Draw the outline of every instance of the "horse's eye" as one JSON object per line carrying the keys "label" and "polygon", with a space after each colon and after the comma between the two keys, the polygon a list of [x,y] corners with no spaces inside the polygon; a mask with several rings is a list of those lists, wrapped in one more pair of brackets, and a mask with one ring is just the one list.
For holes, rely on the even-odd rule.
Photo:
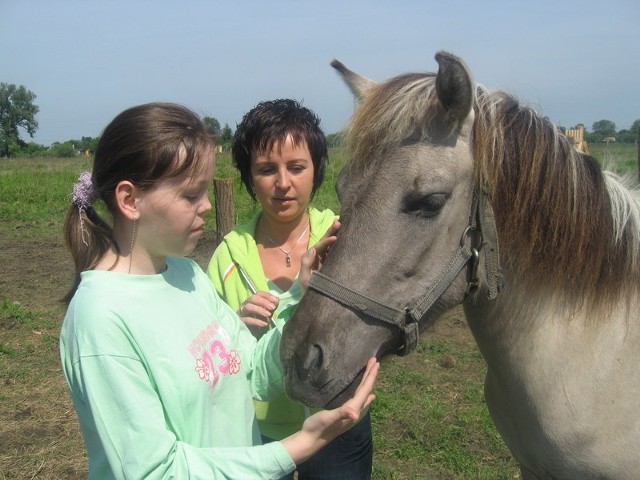
{"label": "horse's eye", "polygon": [[420,217],[429,218],[436,216],[444,206],[449,196],[447,193],[436,193],[416,198],[407,198],[405,204],[405,213],[416,215]]}

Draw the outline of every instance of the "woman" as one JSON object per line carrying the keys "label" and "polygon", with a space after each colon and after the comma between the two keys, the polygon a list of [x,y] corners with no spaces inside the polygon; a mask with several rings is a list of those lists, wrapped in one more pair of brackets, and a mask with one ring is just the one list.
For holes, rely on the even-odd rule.
{"label": "woman", "polygon": [[[179,105],[156,103],[134,107],[121,113],[105,128],[96,151],[92,173],[85,172],[76,186],[65,224],[65,239],[76,265],[75,283],[67,297],[70,301],[60,335],[61,360],[88,451],[89,479],[240,478],[280,478],[354,423],[372,399],[371,389],[379,367],[373,359],[359,392],[341,408],[310,417],[300,430],[279,442],[261,446],[251,397],[264,398],[282,393],[282,371],[278,359],[281,330],[274,329],[257,341],[233,311],[219,298],[205,273],[191,260],[183,257],[191,252],[204,231],[204,213],[211,208],[208,194],[215,167],[214,145],[199,117]],[[93,205],[101,199],[112,219],[111,225],[102,219]],[[306,278],[315,259],[306,254],[302,262]],[[333,240],[327,237],[317,248],[319,254]]]}
{"label": "woman", "polygon": [[[235,310],[258,339],[272,328],[282,328],[302,296],[302,290],[298,277],[302,257],[336,222],[337,216],[329,210],[319,211],[308,205],[322,182],[328,157],[326,141],[317,116],[294,100],[274,100],[260,103],[244,116],[235,133],[232,146],[233,161],[250,196],[261,205],[261,209],[248,224],[239,226],[225,237],[214,253],[208,268],[208,273],[221,297]],[[318,479],[366,479],[371,477],[372,443],[370,418],[368,412],[359,423],[312,458],[297,468],[299,480]],[[256,402],[256,414],[265,442],[281,439],[300,428],[309,410],[283,395],[269,402]]]}

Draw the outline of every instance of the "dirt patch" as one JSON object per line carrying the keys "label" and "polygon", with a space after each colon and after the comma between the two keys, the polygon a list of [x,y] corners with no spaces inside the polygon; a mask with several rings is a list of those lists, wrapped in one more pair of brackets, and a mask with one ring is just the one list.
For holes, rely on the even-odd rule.
{"label": "dirt patch", "polygon": [[[39,311],[50,311],[65,294],[72,283],[74,272],[73,262],[69,253],[64,246],[61,233],[59,237],[49,235],[42,238],[39,225],[24,224],[14,228],[0,228],[0,298],[20,303],[30,310]],[[206,267],[216,245],[214,233],[207,235],[201,240],[191,256],[202,268]],[[62,226],[52,222],[47,227],[62,232]]]}

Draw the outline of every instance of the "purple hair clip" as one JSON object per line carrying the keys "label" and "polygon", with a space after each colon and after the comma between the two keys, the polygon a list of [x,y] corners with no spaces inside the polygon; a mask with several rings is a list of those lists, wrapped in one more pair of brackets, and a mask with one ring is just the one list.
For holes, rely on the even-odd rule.
{"label": "purple hair clip", "polygon": [[88,241],[89,235],[82,214],[83,211],[92,206],[96,198],[96,191],[93,184],[91,172],[86,171],[81,173],[76,184],[74,184],[72,197],[73,203],[77,206],[80,216],[80,227],[82,240],[85,246],[89,245]]}
{"label": "purple hair clip", "polygon": [[96,198],[96,192],[92,180],[91,172],[86,171],[81,173],[76,184],[74,184],[72,198],[75,205],[82,210],[92,206]]}

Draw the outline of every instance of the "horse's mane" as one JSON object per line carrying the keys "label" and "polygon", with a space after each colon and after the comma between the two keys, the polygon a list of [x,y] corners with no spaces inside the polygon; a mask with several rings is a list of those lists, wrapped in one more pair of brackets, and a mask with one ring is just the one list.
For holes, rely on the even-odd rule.
{"label": "horse's mane", "polygon": [[629,285],[637,287],[639,278],[640,234],[640,196],[637,190],[630,190],[612,173],[604,172],[594,158],[577,151],[570,140],[553,123],[530,108],[521,105],[514,97],[503,92],[479,91],[475,107],[476,115],[472,137],[472,152],[474,158],[477,184],[487,189],[491,197],[501,243],[510,256],[506,260],[517,269],[519,275],[526,275],[552,289],[564,289],[568,286],[580,298],[615,299]]}
{"label": "horse's mane", "polygon": [[[490,92],[479,88],[474,106],[475,120],[471,139],[477,185],[487,190],[492,200],[504,262],[535,283],[554,289],[570,289],[580,298],[614,299],[630,284],[636,288],[640,279],[640,192],[627,187],[615,174],[604,172],[594,158],[577,151],[570,140],[553,124],[530,108],[521,105],[516,98],[504,92]],[[410,138],[430,138],[430,128],[441,124],[443,109],[437,100],[434,74],[405,74],[371,88],[352,118],[348,134],[348,147],[353,161],[362,167]]]}

